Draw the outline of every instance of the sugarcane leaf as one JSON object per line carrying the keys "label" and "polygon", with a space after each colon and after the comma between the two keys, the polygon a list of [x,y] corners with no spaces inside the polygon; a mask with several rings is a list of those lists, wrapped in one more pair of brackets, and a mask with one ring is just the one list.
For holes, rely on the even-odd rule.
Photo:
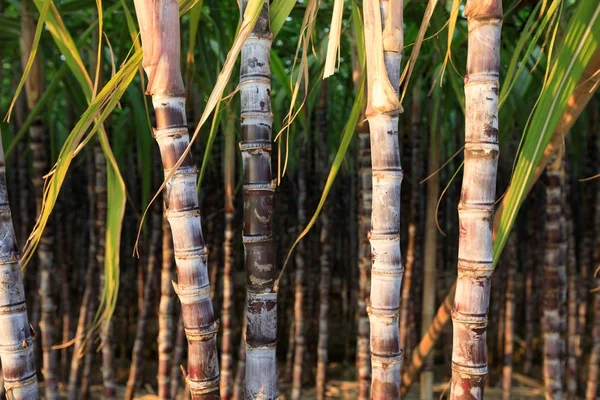
{"label": "sugarcane leaf", "polygon": [[217,134],[218,130],[218,126],[221,119],[221,99],[217,103],[214,114],[206,147],[204,153],[196,187],[196,190],[199,194],[202,182],[208,166],[208,162],[210,157],[211,151],[215,141]]}
{"label": "sugarcane leaf", "polygon": [[329,35],[323,80],[334,74],[336,59],[339,66],[339,52],[342,20],[344,0],[335,0],[334,5]]}
{"label": "sugarcane leaf", "polygon": [[137,68],[142,58],[142,52],[134,54],[105,86],[90,104],[68,136],[59,154],[57,162],[47,175],[45,186],[42,209],[24,249],[22,263],[24,267],[29,262],[41,238],[42,233],[47,223],[54,206],[69,167],[76,154],[79,145],[84,137],[93,135],[100,127],[102,123],[118,103],[120,97],[136,74]]}
{"label": "sugarcane leaf", "polygon": [[429,0],[419,30],[418,34],[409,59],[405,68],[400,78],[400,82],[403,86],[402,94],[400,100],[401,104],[406,93],[411,76],[420,51],[421,46],[425,36],[426,31],[438,1],[439,0]]}
{"label": "sugarcane leaf", "polygon": [[189,86],[189,75],[193,67],[194,63],[194,53],[196,41],[198,34],[198,30],[200,19],[202,12],[203,0],[199,0],[190,10],[189,33],[189,43],[187,55],[186,60],[186,77],[188,77],[187,81]]}
{"label": "sugarcane leaf", "polygon": [[289,16],[292,10],[296,3],[296,0],[274,0],[271,6],[270,15],[270,23],[271,31],[275,38],[283,26],[286,20]]}
{"label": "sugarcane leaf", "polygon": [[8,110],[5,121],[9,121],[10,119],[11,113],[24,85],[26,80],[33,65],[37,52],[44,23],[49,13],[51,0],[43,0],[41,6],[39,19],[35,31],[30,51],[30,54],[22,75]]}
{"label": "sugarcane leaf", "polygon": [[549,66],[550,73],[547,81],[541,92],[537,105],[532,114],[531,122],[527,127],[524,134],[524,142],[518,158],[511,182],[504,200],[504,209],[497,230],[497,235],[494,244],[494,265],[496,265],[517,215],[518,211],[526,196],[527,188],[531,181],[536,167],[558,124],[567,104],[568,99],[575,89],[585,67],[592,57],[597,47],[600,36],[600,4],[595,0],[585,0],[580,2],[576,11],[569,23],[559,54]]}
{"label": "sugarcane leaf", "polygon": [[[541,35],[554,17],[556,13],[560,8],[561,0],[554,0],[549,6],[547,11],[539,14],[539,18],[537,16],[542,3],[538,3],[532,12],[524,28],[524,33],[520,36],[510,61],[505,81],[500,91],[499,100],[499,108],[502,107],[514,85],[521,74],[533,52]],[[521,57],[521,53],[526,44],[528,47]],[[538,19],[542,19],[541,20],[538,27]]]}
{"label": "sugarcane leaf", "polygon": [[458,17],[459,7],[461,0],[453,0],[451,8],[450,16],[448,22],[448,30],[447,47],[446,52],[442,66],[440,74],[440,84],[442,86],[443,78],[448,61],[452,62],[452,52],[451,54],[452,42]]}

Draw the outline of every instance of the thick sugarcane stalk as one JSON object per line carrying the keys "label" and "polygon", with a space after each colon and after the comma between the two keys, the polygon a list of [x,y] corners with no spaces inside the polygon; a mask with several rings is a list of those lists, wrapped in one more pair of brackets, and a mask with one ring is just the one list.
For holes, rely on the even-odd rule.
{"label": "thick sugarcane stalk", "polygon": [[[419,80],[413,87],[412,97],[411,116],[410,154],[411,160],[411,169],[410,180],[411,194],[409,202],[408,219],[408,233],[406,259],[405,271],[403,280],[400,319],[400,347],[407,350],[408,337],[409,318],[414,270],[420,247],[418,243],[418,230],[417,223],[419,219],[419,197],[420,190],[419,179],[422,175],[422,157],[420,156],[421,138],[421,85]],[[409,355],[405,353],[405,360],[407,360]]]}
{"label": "thick sugarcane stalk", "polygon": [[546,242],[544,266],[545,282],[544,308],[543,315],[543,337],[544,341],[543,360],[543,371],[546,400],[562,399],[562,379],[563,371],[564,339],[561,334],[561,305],[566,299],[562,298],[562,289],[566,284],[566,278],[563,274],[565,269],[567,244],[565,220],[562,214],[563,210],[563,200],[564,176],[563,159],[560,155],[547,169],[548,182],[546,188]]}
{"label": "thick sugarcane stalk", "polygon": [[357,312],[358,318],[356,353],[356,368],[359,387],[358,400],[366,400],[369,396],[369,391],[371,379],[370,351],[369,336],[370,328],[366,305],[370,291],[370,272],[371,262],[368,235],[371,218],[372,178],[371,165],[370,137],[368,124],[363,122],[357,127],[359,142],[358,158],[359,170],[359,206],[358,225],[359,241],[358,258],[359,280],[357,302]]}
{"label": "thick sugarcane stalk", "polygon": [[180,66],[180,46],[179,9],[177,0],[135,0],[135,6],[140,27],[144,53],[143,66],[148,78],[147,94],[151,94],[156,117],[156,127],[154,134],[159,146],[165,175],[175,172],[166,184],[167,198],[165,202],[166,216],[170,224],[173,238],[178,282],[174,287],[182,305],[182,314],[188,345],[187,379],[193,399],[214,399],[219,397],[219,371],[216,338],[217,326],[210,297],[210,287],[207,268],[207,251],[202,233],[198,199],[195,188],[198,172],[190,154],[185,157],[177,169],[172,170],[190,143],[185,108],[185,93]]}
{"label": "thick sugarcane stalk", "polygon": [[[325,204],[320,215],[321,223],[320,241],[321,249],[319,262],[320,264],[319,287],[319,317],[317,353],[318,357],[317,363],[316,384],[316,396],[318,400],[323,400],[325,396],[326,370],[328,362],[329,312],[329,296],[331,280],[331,262],[332,256],[331,217],[330,213],[332,201]],[[316,113],[316,127],[319,131],[318,146],[319,154],[318,167],[321,172],[321,188],[325,185],[329,169],[327,146],[327,86],[326,81],[323,81]]]}
{"label": "thick sugarcane stalk", "polygon": [[495,195],[498,153],[498,102],[501,24],[503,15],[501,0],[474,1],[468,0],[465,10],[468,22],[468,47],[467,74],[465,78],[465,131],[464,172],[461,196],[458,208],[460,229],[459,240],[457,285],[452,315],[454,328],[453,341],[451,399],[482,399],[488,370],[487,363],[486,337],[491,280],[493,269],[492,221]]}
{"label": "thick sugarcane stalk", "polygon": [[236,120],[234,115],[231,111],[228,115],[227,125],[225,130],[224,169],[224,212],[225,220],[223,250],[223,293],[222,314],[221,318],[222,326],[221,371],[220,393],[222,400],[229,400],[233,393],[233,350],[232,317],[234,305],[234,238],[235,231],[234,226],[235,209],[234,202],[236,156],[235,149],[235,124]]}
{"label": "thick sugarcane stalk", "polygon": [[505,259],[508,265],[505,301],[504,328],[504,359],[502,389],[502,396],[503,400],[510,400],[511,396],[512,386],[513,355],[514,341],[515,291],[514,293],[516,271],[518,261],[517,256],[517,233],[513,232],[508,240],[507,247],[507,256]]}
{"label": "thick sugarcane stalk", "polygon": [[[304,241],[300,241],[297,246],[294,259],[295,263],[294,294],[294,353],[292,383],[292,400],[298,400],[301,394],[303,371],[305,342],[304,327],[305,271],[305,258],[308,253]],[[297,174],[297,184],[298,188],[297,203],[297,221],[298,233],[302,231],[306,225],[307,220],[306,213],[306,205],[307,193],[305,152],[301,150],[301,152]]]}
{"label": "thick sugarcane stalk", "polygon": [[[274,189],[271,173],[271,141],[272,117],[270,98],[271,75],[270,66],[270,53],[272,38],[269,22],[269,3],[265,2],[254,28],[242,46],[240,79],[242,140],[240,147],[242,155],[244,175],[244,208],[243,237],[247,283],[246,315],[247,321],[246,344],[246,370],[245,399],[273,399],[277,396],[276,371],[277,294],[275,289],[276,273],[276,263],[272,224],[273,196]],[[243,12],[248,2],[243,0],[241,6]]]}
{"label": "thick sugarcane stalk", "polygon": [[159,315],[158,322],[159,326],[158,341],[159,362],[158,367],[158,377],[157,375],[159,398],[162,400],[167,400],[176,394],[171,394],[170,370],[173,347],[173,331],[175,327],[175,295],[172,284],[174,277],[173,243],[170,228],[167,220],[163,214],[162,223],[162,256],[161,279],[160,283],[161,293],[159,304]]}
{"label": "thick sugarcane stalk", "polygon": [[[440,182],[440,174],[435,172],[439,168],[440,148],[440,131],[439,127],[440,95],[440,87],[436,85],[433,96],[429,146],[428,169],[428,175],[431,175],[427,182],[427,192],[424,251],[422,308],[421,313],[421,335],[426,334],[428,326],[434,318],[436,293],[437,267],[438,230],[436,224],[436,216]],[[427,400],[433,398],[433,384],[434,380],[433,369],[433,357],[426,357],[423,370],[420,379],[420,396],[421,400]]]}
{"label": "thick sugarcane stalk", "polygon": [[400,375],[403,355],[399,343],[399,327],[398,321],[400,294],[403,270],[400,248],[400,190],[403,173],[401,169],[398,136],[398,116],[401,110],[398,94],[400,67],[403,48],[402,0],[381,1],[377,0],[367,0],[363,2],[365,29],[368,98],[366,116],[370,126],[372,169],[372,206],[370,240],[372,257],[370,302],[368,309],[370,324],[371,363],[372,369],[371,398],[376,400],[383,399],[398,399],[400,395]]}
{"label": "thick sugarcane stalk", "polygon": [[8,194],[6,182],[6,166],[3,147],[0,142],[0,288],[0,360],[2,367],[2,374],[7,398],[13,400],[31,400],[38,399],[38,389],[31,331],[27,316],[27,311],[18,247],[16,240],[8,198]]}
{"label": "thick sugarcane stalk", "polygon": [[[55,308],[51,289],[56,286],[52,283],[51,269],[53,262],[53,235],[52,224],[48,224],[37,249],[39,264],[39,289],[41,317],[39,323],[43,359],[42,364],[42,374],[44,378],[45,396],[48,400],[58,399],[56,370],[57,366],[57,352],[52,349],[54,342],[54,318]],[[36,203],[36,213],[39,214],[41,209],[44,189],[44,176],[49,170],[49,147],[44,126],[39,116],[30,127],[29,131],[31,152],[33,161],[32,179]],[[32,110],[38,101],[43,90],[43,78],[39,56],[36,56],[25,83],[28,110]],[[22,14],[21,23],[22,27],[21,46],[22,65],[26,65],[32,46],[35,27],[30,9],[30,1],[22,1]]]}
{"label": "thick sugarcane stalk", "polygon": [[[596,63],[600,62],[600,49],[595,55],[586,68],[583,75],[569,100],[558,127],[554,132],[552,140],[549,144],[534,174],[534,177],[530,184],[529,190],[532,187],[548,164],[550,156],[556,148],[553,143],[563,143],[564,134],[570,131],[571,128],[583,110],[590,100],[594,92],[592,89],[597,87],[596,84],[599,76],[592,74],[599,69]],[[430,329],[427,336],[423,337],[416,348],[425,348],[426,355],[433,350],[435,342],[439,339],[440,335],[436,335],[433,343],[431,343]],[[433,322],[442,324],[441,329],[450,321],[445,318],[445,312],[443,307],[440,307]],[[403,373],[403,379],[402,394],[405,394],[413,383],[415,378]],[[494,220],[494,231],[497,227],[502,213],[503,202],[496,212]],[[449,301],[453,302],[455,292],[451,291],[444,300],[444,304]],[[581,327],[582,315],[582,305],[586,302],[580,300],[579,307],[580,325]],[[591,107],[593,111],[598,108]],[[405,382],[405,375],[407,378]]]}
{"label": "thick sugarcane stalk", "polygon": [[141,305],[137,319],[136,334],[132,354],[132,359],[124,398],[127,400],[132,400],[136,390],[140,383],[139,378],[143,360],[143,349],[147,320],[153,305],[151,299],[154,286],[155,269],[158,262],[156,255],[159,244],[162,237],[162,209],[155,204],[152,216],[151,227],[152,231],[148,251],[147,264],[147,268],[145,272],[146,278],[144,281]]}

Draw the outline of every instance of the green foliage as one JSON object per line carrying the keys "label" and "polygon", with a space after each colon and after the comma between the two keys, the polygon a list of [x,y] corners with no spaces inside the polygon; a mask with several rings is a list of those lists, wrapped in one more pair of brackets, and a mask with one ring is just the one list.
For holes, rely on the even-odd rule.
{"label": "green foliage", "polygon": [[527,188],[532,180],[535,169],[558,124],[567,104],[568,99],[576,87],[585,67],[598,47],[600,40],[600,4],[595,0],[584,0],[578,3],[577,10],[570,21],[558,55],[549,65],[549,77],[543,88],[532,116],[524,134],[524,141],[505,200],[505,205],[497,232],[494,248],[494,266],[498,261],[518,212],[526,196]]}

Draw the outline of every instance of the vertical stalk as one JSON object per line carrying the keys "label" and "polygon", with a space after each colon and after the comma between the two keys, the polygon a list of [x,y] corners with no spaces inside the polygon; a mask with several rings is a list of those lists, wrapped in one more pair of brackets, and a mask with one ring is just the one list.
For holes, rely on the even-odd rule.
{"label": "vertical stalk", "polygon": [[173,334],[175,318],[175,307],[174,292],[172,283],[174,278],[173,245],[171,231],[167,220],[163,214],[162,223],[162,262],[160,288],[161,288],[161,296],[159,302],[159,315],[158,322],[159,326],[158,343],[159,360],[158,371],[158,386],[159,398],[163,400],[171,399],[176,393],[171,393],[170,370],[173,346]]}
{"label": "vertical stalk", "polygon": [[[173,239],[178,281],[174,288],[182,304],[182,314],[188,345],[188,368],[186,377],[193,399],[216,399],[219,395],[219,372],[216,339],[217,327],[210,298],[210,287],[207,268],[207,252],[202,232],[198,200],[195,188],[198,171],[189,153],[166,184],[167,199],[165,203],[167,218],[171,227]],[[144,54],[143,66],[148,78],[147,94],[151,94],[156,117],[156,127],[154,134],[159,146],[165,175],[171,172],[189,144],[189,136],[185,111],[185,93],[180,66],[180,46],[179,9],[177,0],[135,0],[135,6],[140,27]]]}
{"label": "vertical stalk", "polygon": [[458,208],[460,229],[459,233],[458,272],[456,292],[452,314],[454,328],[453,341],[451,399],[481,399],[488,371],[487,362],[486,336],[493,260],[492,227],[495,195],[498,153],[498,100],[501,26],[502,22],[502,4],[500,0],[479,1],[469,0],[464,11],[468,21],[468,47],[467,74],[465,78],[465,96],[466,102],[464,168],[462,191]]}
{"label": "vertical stalk", "polygon": [[238,354],[238,360],[237,367],[234,384],[233,395],[233,400],[243,400],[243,392],[245,371],[246,359],[246,344],[245,346],[246,326],[247,320],[244,315],[242,333],[240,336],[240,344]]}
{"label": "vertical stalk", "polygon": [[157,251],[162,235],[162,209],[156,205],[152,211],[151,234],[147,260],[148,266],[145,272],[146,278],[142,290],[143,290],[141,304],[137,318],[136,334],[132,354],[132,359],[124,398],[127,400],[132,400],[136,389],[139,385],[139,376],[143,360],[143,347],[146,334],[146,323],[153,304],[151,300],[154,285],[155,269],[158,261],[156,255]]}
{"label": "vertical stalk", "polygon": [[572,211],[570,205],[566,203],[565,207],[567,220],[567,275],[568,279],[567,296],[567,335],[568,341],[566,371],[566,385],[569,399],[575,399],[577,394],[577,348],[579,340],[578,334],[579,330],[577,324],[578,320],[577,307],[577,286],[578,282],[577,275],[577,265],[574,226]]}
{"label": "vertical stalk", "polygon": [[[292,400],[297,400],[300,398],[302,383],[305,344],[304,323],[305,271],[305,258],[308,253],[305,249],[305,241],[299,241],[295,254],[295,275],[294,292],[295,296],[294,307],[294,359],[293,363]],[[307,196],[305,151],[301,150],[300,158],[297,173],[297,183],[298,187],[297,198],[297,221],[298,233],[302,232],[307,222],[305,205]]]}
{"label": "vertical stalk", "polygon": [[[328,339],[329,327],[328,323],[329,309],[329,297],[331,278],[331,270],[330,261],[332,257],[331,234],[331,222],[330,215],[332,200],[324,206],[320,217],[321,221],[320,246],[321,244],[319,287],[319,317],[317,354],[318,353],[316,380],[316,396],[318,400],[323,400],[325,396],[326,370],[328,362]],[[322,83],[319,101],[316,112],[317,119],[316,123],[320,136],[317,140],[319,149],[319,159],[318,167],[321,172],[321,187],[324,187],[327,177],[328,166],[329,168],[327,145],[327,85],[325,80]]]}
{"label": "vertical stalk", "polygon": [[384,399],[398,399],[400,395],[400,375],[403,355],[399,343],[399,326],[398,321],[400,294],[403,271],[400,248],[400,190],[403,173],[401,168],[398,135],[398,116],[401,110],[398,94],[400,67],[403,48],[402,0],[381,1],[377,0],[365,0],[363,4],[364,9],[368,98],[366,116],[370,126],[372,161],[372,206],[370,239],[372,259],[370,303],[368,309],[370,324],[371,365],[372,369],[371,398],[375,400]]}
{"label": "vertical stalk", "polygon": [[358,158],[359,170],[359,190],[360,194],[358,224],[359,243],[358,258],[359,280],[357,302],[358,325],[356,351],[356,366],[359,389],[358,400],[366,400],[369,396],[369,390],[371,379],[370,350],[369,338],[370,332],[369,320],[366,306],[370,291],[370,272],[371,262],[368,235],[371,218],[371,201],[372,197],[370,137],[368,124],[363,122],[357,127],[359,142]]}
{"label": "vertical stalk", "polygon": [[546,189],[546,242],[544,266],[545,282],[545,290],[543,320],[544,356],[543,365],[543,372],[545,388],[545,396],[547,400],[556,399],[562,399],[562,383],[564,348],[564,340],[561,334],[561,305],[566,299],[562,299],[562,292],[566,282],[564,274],[567,247],[564,218],[562,214],[564,178],[563,158],[561,154],[548,166],[547,173],[548,181]]}
{"label": "vertical stalk", "polygon": [[17,400],[31,400],[38,399],[38,388],[34,358],[31,330],[28,320],[18,247],[16,240],[8,198],[8,193],[6,183],[6,166],[3,147],[0,142],[0,288],[0,360],[2,367],[2,374],[7,398]]}
{"label": "vertical stalk", "polygon": [[[273,189],[271,171],[271,141],[272,117],[270,97],[271,76],[270,65],[270,52],[272,40],[269,23],[269,3],[265,2],[255,26],[242,47],[240,80],[242,141],[240,147],[242,155],[244,175],[244,208],[243,237],[247,283],[246,315],[247,321],[246,344],[246,399],[273,399],[277,396],[276,377],[277,307],[275,249],[272,232]],[[248,2],[244,0],[241,3],[242,15]]]}
{"label": "vertical stalk", "polygon": [[235,113],[229,112],[225,131],[224,184],[225,222],[223,248],[223,280],[222,329],[221,372],[220,393],[222,400],[228,400],[232,397],[233,385],[233,347],[232,324],[232,315],[234,303],[234,236],[235,232],[234,225],[235,210],[234,203],[236,155],[235,150]]}
{"label": "vertical stalk", "polygon": [[[435,171],[439,168],[440,150],[440,135],[439,120],[441,89],[439,85],[434,85],[430,132],[428,166],[428,175],[434,174],[427,180],[427,198],[426,209],[423,275],[423,290],[421,318],[421,335],[425,335],[429,325],[433,320],[435,311],[436,287],[437,274],[438,234],[436,223],[437,202],[439,197],[440,173]],[[420,399],[425,400],[433,398],[433,384],[434,380],[433,369],[433,357],[427,357],[424,362],[423,371],[420,378]]]}
{"label": "vertical stalk", "polygon": [[517,265],[518,260],[517,247],[517,232],[513,231],[509,237],[507,245],[507,255],[506,259],[508,266],[505,301],[504,343],[504,361],[503,372],[502,395],[503,400],[510,400],[511,396],[512,384],[513,355],[514,341],[514,324],[515,302],[515,295],[514,290]]}

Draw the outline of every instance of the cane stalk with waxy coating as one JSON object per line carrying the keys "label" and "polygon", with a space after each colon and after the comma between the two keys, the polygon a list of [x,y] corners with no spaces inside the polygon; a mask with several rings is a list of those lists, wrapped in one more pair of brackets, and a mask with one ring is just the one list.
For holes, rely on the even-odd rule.
{"label": "cane stalk with waxy coating", "polygon": [[[272,116],[270,99],[271,83],[270,54],[272,39],[269,22],[269,3],[265,2],[252,31],[242,47],[241,56],[240,90],[241,98],[241,123],[242,141],[240,145],[242,156],[244,176],[243,192],[244,196],[243,239],[247,282],[246,333],[246,390],[245,399],[274,399],[277,395],[276,377],[277,309],[275,250],[272,231],[273,197],[274,188],[271,173],[271,152]],[[243,0],[241,4],[242,14],[248,4],[248,0]]]}
{"label": "cane stalk with waxy coating", "polygon": [[465,10],[468,22],[468,45],[467,74],[465,78],[465,156],[463,181],[460,201],[458,206],[459,222],[458,278],[452,314],[454,328],[453,339],[451,399],[482,399],[485,382],[488,373],[487,360],[486,338],[493,258],[492,228],[498,157],[498,101],[501,27],[503,14],[501,0],[468,0]]}
{"label": "cane stalk with waxy coating", "polygon": [[404,270],[401,262],[400,241],[400,190],[403,173],[400,164],[398,133],[398,116],[402,109],[398,96],[400,65],[403,49],[402,0],[383,1],[375,0],[365,0],[363,4],[364,10],[368,97],[366,115],[370,127],[372,171],[372,206],[370,239],[372,260],[370,302],[368,309],[370,329],[371,362],[372,370],[371,399],[398,399],[400,395],[400,375],[403,355],[399,343],[399,308],[401,284]]}
{"label": "cane stalk with waxy coating", "polygon": [[189,152],[175,171],[173,169],[189,145],[189,136],[185,108],[185,94],[180,65],[180,48],[179,9],[177,0],[136,0],[135,5],[144,51],[143,67],[148,77],[147,93],[151,95],[156,117],[156,126],[154,134],[159,146],[165,175],[173,172],[165,187],[167,195],[165,200],[166,216],[171,228],[174,246],[178,283],[173,285],[182,305],[182,317],[188,344],[188,362],[186,379],[193,399],[215,399],[219,397],[219,374],[216,338],[217,328],[210,296],[210,287],[207,268],[207,252],[202,232],[196,185],[198,171]]}
{"label": "cane stalk with waxy coating", "polygon": [[0,359],[7,398],[17,400],[31,400],[38,399],[38,388],[33,349],[33,340],[27,316],[27,310],[17,243],[14,231],[9,203],[6,181],[6,166],[3,148],[0,140],[0,286]]}

